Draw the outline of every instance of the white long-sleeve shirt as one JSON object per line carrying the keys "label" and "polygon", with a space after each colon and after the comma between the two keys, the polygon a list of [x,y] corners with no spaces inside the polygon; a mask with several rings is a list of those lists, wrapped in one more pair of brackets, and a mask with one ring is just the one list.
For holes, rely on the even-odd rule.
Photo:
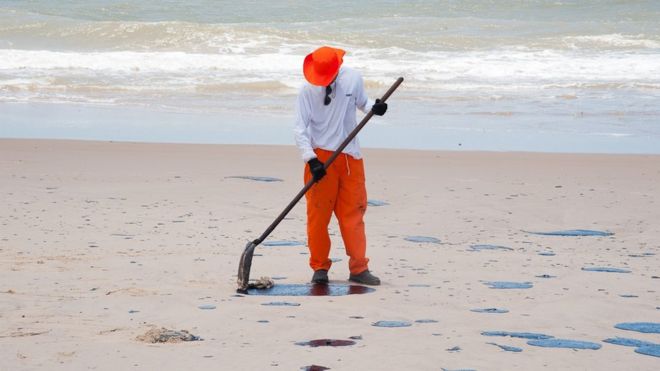
{"label": "white long-sleeve shirt", "polygon": [[[356,71],[346,67],[341,67],[335,82],[331,84],[333,90],[330,96],[332,100],[328,106],[324,105],[326,86],[315,86],[305,82],[299,93],[296,106],[295,125],[294,131],[296,143],[305,162],[315,157],[314,149],[318,148],[330,151],[335,151],[357,125],[356,116],[356,108],[366,113],[370,110],[374,102],[369,99],[365,91],[362,76]],[[357,159],[362,158],[358,139],[356,136],[345,148],[342,152],[348,154]]]}

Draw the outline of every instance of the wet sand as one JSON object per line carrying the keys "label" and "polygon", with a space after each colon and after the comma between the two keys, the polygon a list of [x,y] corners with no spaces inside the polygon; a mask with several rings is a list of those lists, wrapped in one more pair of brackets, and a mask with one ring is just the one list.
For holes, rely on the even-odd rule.
{"label": "wet sand", "polygon": [[[239,257],[247,241],[258,237],[302,186],[302,165],[295,147],[152,144],[1,139],[0,148],[0,370],[225,369],[295,370],[314,365],[336,370],[373,369],[410,370],[657,369],[660,359],[653,355],[660,336],[653,324],[660,324],[660,156],[364,150],[370,206],[366,218],[371,269],[384,281],[375,291],[343,296],[237,296],[235,279]],[[270,236],[271,245],[257,247],[251,277],[270,276],[277,285],[306,285],[312,275],[307,262],[304,200]],[[334,264],[329,274],[332,285],[347,284],[348,268],[335,221],[331,225]],[[138,340],[154,328],[190,334],[191,341],[151,343]],[[594,235],[554,235],[581,230],[594,231]],[[649,322],[642,333],[628,322]],[[586,349],[551,348],[559,344]]]}

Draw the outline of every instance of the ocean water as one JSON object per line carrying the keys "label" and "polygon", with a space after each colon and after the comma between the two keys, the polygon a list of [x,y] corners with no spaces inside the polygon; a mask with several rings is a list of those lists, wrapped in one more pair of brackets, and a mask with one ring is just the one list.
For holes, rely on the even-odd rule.
{"label": "ocean water", "polygon": [[301,68],[303,57],[321,44],[346,49],[345,65],[361,70],[371,97],[378,97],[399,75],[407,79],[390,101],[390,112],[359,135],[364,146],[395,148],[591,152],[660,153],[660,1],[579,0],[573,1],[479,1],[475,0],[451,1],[221,1],[124,1],[102,0],[78,1],[0,1],[0,137],[39,137],[150,141],[292,144],[293,106],[303,78]]}

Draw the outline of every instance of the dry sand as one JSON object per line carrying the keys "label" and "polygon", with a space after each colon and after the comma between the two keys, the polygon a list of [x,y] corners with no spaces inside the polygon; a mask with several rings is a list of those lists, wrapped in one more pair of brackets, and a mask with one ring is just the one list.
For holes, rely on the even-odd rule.
{"label": "dry sand", "polygon": [[[370,207],[366,217],[371,269],[385,281],[374,293],[334,297],[235,297],[237,261],[247,241],[258,237],[302,186],[302,164],[294,147],[145,144],[0,139],[0,370],[44,369],[147,370],[294,370],[316,364],[335,370],[435,370],[444,369],[509,370],[660,369],[660,358],[634,353],[634,348],[604,343],[603,339],[618,336],[660,343],[660,336],[616,329],[619,322],[660,322],[660,156],[483,153],[365,150],[369,198],[388,202],[386,206]],[[251,275],[278,277],[277,285],[306,283],[311,275],[304,246],[258,247]],[[601,344],[599,351],[530,347],[524,339],[482,336],[483,330],[535,332]],[[305,241],[304,205],[299,204],[268,240]],[[163,327],[200,336],[204,341],[149,344],[136,339],[149,331]],[[332,257],[338,259],[329,275],[333,284],[347,283],[347,262],[334,221]],[[559,237],[532,235],[522,231],[547,231],[579,228],[614,232],[612,237]],[[347,340],[357,336],[355,346],[310,348],[295,343],[317,339]],[[533,288],[504,290],[488,288],[483,281],[532,282]],[[409,321],[413,326],[402,328],[375,328],[371,323],[384,320]],[[623,268],[632,273],[587,272],[581,269],[592,266]],[[284,181],[270,183],[234,178],[241,175],[278,177]],[[408,242],[407,236],[426,236],[441,239],[441,244]],[[502,245],[511,249],[470,251],[474,244]],[[471,308],[507,308],[504,314],[471,312]],[[288,301],[300,306],[262,306],[270,301]],[[508,352],[488,343],[520,347],[522,352]]]}

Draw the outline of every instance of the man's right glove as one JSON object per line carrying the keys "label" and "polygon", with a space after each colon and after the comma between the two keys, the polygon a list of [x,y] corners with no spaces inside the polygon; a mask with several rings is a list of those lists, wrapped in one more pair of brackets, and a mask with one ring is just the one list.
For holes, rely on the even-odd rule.
{"label": "man's right glove", "polygon": [[308,161],[309,167],[315,183],[321,180],[326,174],[326,170],[325,170],[323,162],[322,162],[316,158],[312,158],[312,159]]}
{"label": "man's right glove", "polygon": [[382,103],[380,99],[376,99],[375,103],[372,107],[372,111],[373,111],[375,115],[382,116],[386,113],[387,109],[387,103],[383,102]]}

